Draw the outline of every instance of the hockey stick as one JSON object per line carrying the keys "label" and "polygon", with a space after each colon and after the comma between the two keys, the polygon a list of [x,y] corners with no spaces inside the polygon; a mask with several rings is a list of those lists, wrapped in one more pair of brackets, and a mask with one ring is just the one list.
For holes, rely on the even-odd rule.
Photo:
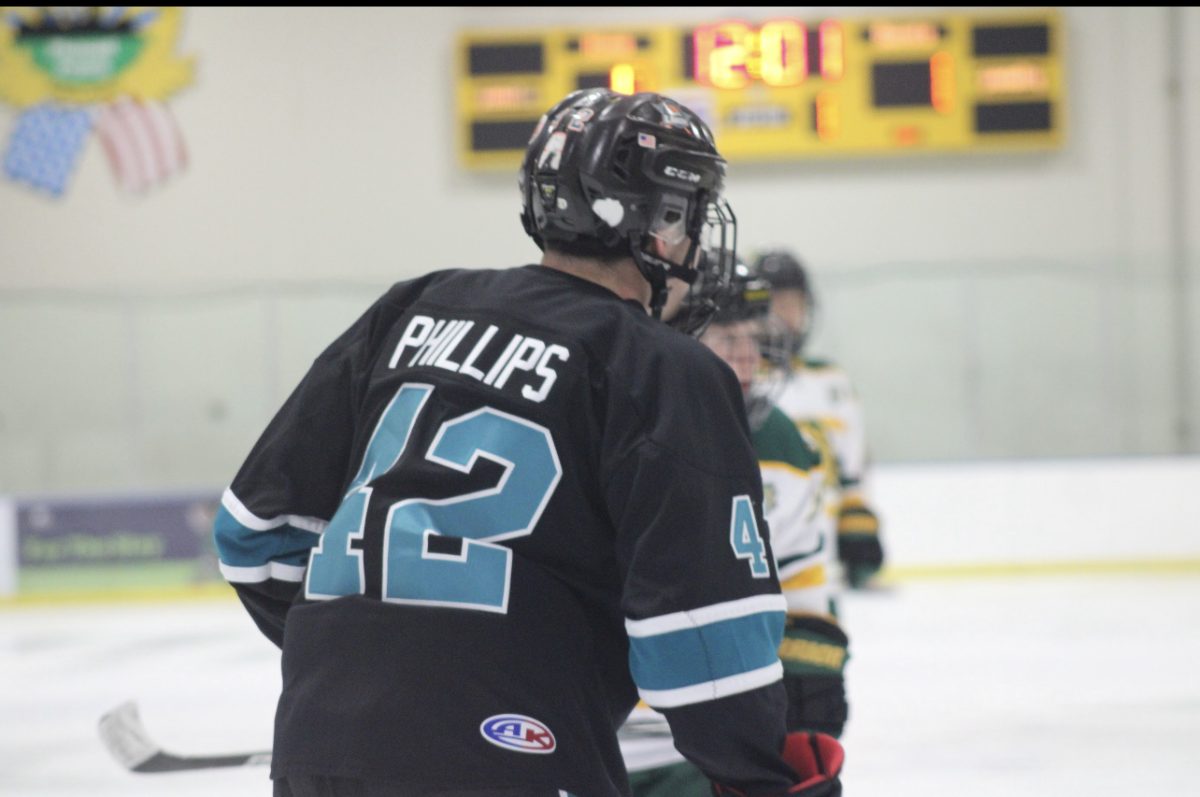
{"label": "hockey stick", "polygon": [[181,756],[164,751],[149,737],[139,716],[135,701],[128,701],[102,715],[99,722],[99,732],[103,742],[114,759],[128,770],[140,773],[157,773],[182,771],[209,768],[268,765],[271,761],[271,751],[235,754],[204,756]]}

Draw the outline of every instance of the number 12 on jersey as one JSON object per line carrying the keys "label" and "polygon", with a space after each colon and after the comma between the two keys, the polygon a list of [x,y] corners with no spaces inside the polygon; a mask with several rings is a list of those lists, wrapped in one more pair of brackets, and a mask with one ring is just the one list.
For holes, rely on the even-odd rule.
{"label": "number 12 on jersey", "polygon": [[[442,499],[410,498],[390,504],[384,530],[382,596],[384,601],[432,605],[506,613],[507,609],[512,551],[496,542],[531,534],[562,476],[561,466],[550,432],[542,426],[487,406],[444,422],[437,431],[425,459],[463,473],[470,473],[479,456],[497,463],[506,469],[494,488]],[[326,599],[365,593],[364,553],[352,544],[362,539],[374,481],[389,472],[399,461],[434,387],[426,384],[407,383],[401,386],[383,413],[368,444],[361,465],[344,498],[310,557],[304,593],[308,599]]]}

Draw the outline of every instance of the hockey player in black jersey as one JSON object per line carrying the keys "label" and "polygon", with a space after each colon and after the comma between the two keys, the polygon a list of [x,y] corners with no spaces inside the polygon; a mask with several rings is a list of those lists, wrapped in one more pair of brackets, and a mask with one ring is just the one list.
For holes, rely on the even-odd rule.
{"label": "hockey player in black jersey", "polygon": [[[826,573],[831,559],[832,529],[827,523],[835,498],[826,487],[826,469],[833,467],[821,450],[776,407],[773,401],[790,377],[778,364],[774,348],[788,341],[766,317],[772,296],[768,285],[739,263],[729,293],[699,339],[733,369],[743,389],[752,443],[758,457],[764,488],[764,517],[769,525],[771,546],[789,614],[779,652],[784,668],[783,680],[788,696],[788,729],[823,732],[840,737],[848,712],[843,674],[850,644],[834,613],[835,585]],[[640,702],[618,734],[635,797],[706,797],[711,794],[708,778],[675,751],[670,729],[661,714]],[[694,299],[673,290],[663,315],[672,324],[688,324],[695,309]]]}
{"label": "hockey player in black jersey", "polygon": [[533,133],[520,174],[523,226],[545,253],[540,264],[493,270],[445,270],[397,284],[322,353],[263,433],[223,497],[214,532],[223,571],[261,630],[282,649],[282,690],[277,708],[272,773],[276,795],[369,795],[373,797],[623,797],[630,792],[615,733],[639,697],[668,717],[679,750],[705,772],[721,795],[829,797],[839,794],[842,752],[835,739],[817,734],[787,734],[779,648],[786,612],[762,515],[762,489],[736,378],[709,350],[657,320],[670,280],[693,281],[700,267],[720,286],[732,269],[734,220],[721,195],[725,168],[706,125],[688,109],[658,94],[621,95],[598,89],[573,93],[547,113]]}

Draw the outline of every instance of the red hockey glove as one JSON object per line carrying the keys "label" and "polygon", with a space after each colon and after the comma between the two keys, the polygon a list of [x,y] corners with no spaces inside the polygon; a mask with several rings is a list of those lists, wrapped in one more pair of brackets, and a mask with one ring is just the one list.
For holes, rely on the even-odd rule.
{"label": "red hockey glove", "polygon": [[[777,797],[840,797],[842,791],[839,776],[844,760],[844,751],[839,742],[831,736],[819,733],[795,732],[787,735],[782,753],[783,760],[797,773],[798,782],[785,792],[780,793]],[[714,797],[746,797],[745,793],[730,787],[713,784]]]}

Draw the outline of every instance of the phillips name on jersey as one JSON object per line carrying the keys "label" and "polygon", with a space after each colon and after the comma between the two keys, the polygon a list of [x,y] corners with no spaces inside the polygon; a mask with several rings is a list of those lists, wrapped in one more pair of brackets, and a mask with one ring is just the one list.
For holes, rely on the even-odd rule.
{"label": "phillips name on jersey", "polygon": [[[542,339],[509,331],[503,332],[494,323],[480,329],[474,320],[436,318],[429,315],[416,315],[409,322],[389,361],[389,368],[422,366],[427,365],[469,376],[497,389],[503,389],[515,373],[523,376],[514,381],[520,386],[519,395],[530,401],[539,402],[544,401],[558,376],[552,365],[555,360],[566,361],[569,357],[569,349],[559,344],[547,345]],[[466,354],[457,361],[453,359],[460,350]]]}

